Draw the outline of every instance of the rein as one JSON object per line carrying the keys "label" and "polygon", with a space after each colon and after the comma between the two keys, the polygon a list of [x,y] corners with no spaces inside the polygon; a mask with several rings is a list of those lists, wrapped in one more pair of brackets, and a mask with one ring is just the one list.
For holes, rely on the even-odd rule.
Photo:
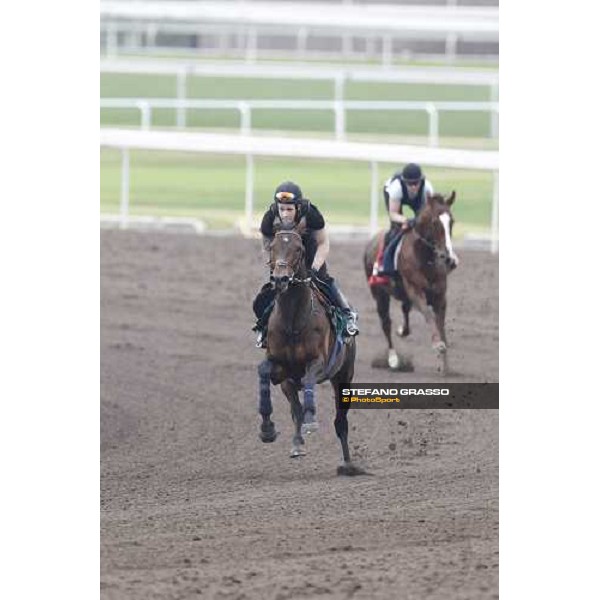
{"label": "rein", "polygon": [[[434,252],[435,258],[441,261],[445,262],[451,257],[446,250],[441,250],[436,246],[434,242],[419,234],[414,226],[412,230],[417,239],[421,241]],[[433,261],[429,261],[428,264],[434,264]]]}

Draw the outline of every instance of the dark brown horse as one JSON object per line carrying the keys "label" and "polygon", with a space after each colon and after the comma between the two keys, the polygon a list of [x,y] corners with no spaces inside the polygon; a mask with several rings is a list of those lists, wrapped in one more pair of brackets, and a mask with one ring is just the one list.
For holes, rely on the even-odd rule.
{"label": "dark brown horse", "polygon": [[[403,325],[396,330],[400,336],[404,337],[410,334],[409,315],[412,305],[416,306],[432,329],[432,343],[438,357],[440,372],[446,376],[448,369],[447,344],[445,328],[447,274],[458,265],[458,259],[452,247],[451,236],[453,221],[451,206],[455,199],[455,191],[447,199],[438,193],[428,198],[413,227],[403,233],[403,238],[394,258],[394,264],[397,276],[392,277],[389,284],[371,286],[371,292],[376,301],[382,328],[388,343],[388,364],[390,368],[397,368],[400,361],[391,339],[391,322],[389,310],[391,296],[401,301],[404,320]],[[364,256],[364,264],[367,280],[371,274],[383,231],[368,243]]]}
{"label": "dark brown horse", "polygon": [[[268,325],[266,359],[258,366],[259,380],[259,412],[262,418],[260,437],[263,442],[273,442],[277,436],[274,423],[271,419],[272,410],[270,384],[279,385],[290,403],[292,416],[295,427],[291,458],[305,455],[303,436],[316,430],[315,384],[327,380],[332,384],[336,402],[335,430],[342,447],[342,462],[337,474],[354,475],[363,472],[351,463],[348,442],[348,432],[347,407],[341,401],[338,384],[352,381],[354,373],[355,341],[353,337],[344,343],[337,339],[319,295],[307,272],[301,235],[305,224],[302,220],[297,227],[282,228],[277,232],[270,246],[271,283],[276,292],[275,303]],[[300,402],[298,392],[304,389],[304,404]]]}

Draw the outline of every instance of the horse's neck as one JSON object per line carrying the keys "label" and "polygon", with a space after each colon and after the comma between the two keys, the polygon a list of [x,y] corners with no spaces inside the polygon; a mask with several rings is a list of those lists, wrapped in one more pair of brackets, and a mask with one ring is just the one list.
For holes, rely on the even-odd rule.
{"label": "horse's neck", "polygon": [[278,296],[277,302],[285,323],[292,324],[311,310],[311,292],[309,286],[300,284],[289,287],[286,291]]}

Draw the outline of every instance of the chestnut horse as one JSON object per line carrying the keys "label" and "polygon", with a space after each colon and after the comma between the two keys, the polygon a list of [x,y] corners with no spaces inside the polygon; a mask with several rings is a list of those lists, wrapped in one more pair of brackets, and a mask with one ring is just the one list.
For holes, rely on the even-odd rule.
{"label": "chestnut horse", "polygon": [[[438,358],[439,371],[445,376],[448,371],[447,343],[445,327],[447,276],[449,272],[458,266],[458,259],[452,247],[451,236],[453,221],[451,206],[456,198],[454,190],[447,199],[439,194],[435,194],[427,199],[412,228],[405,232],[394,258],[395,273],[389,284],[371,286],[371,292],[377,304],[377,310],[388,345],[388,364],[390,368],[397,368],[400,362],[391,340],[391,322],[389,311],[391,296],[401,301],[404,320],[403,325],[397,329],[398,335],[404,337],[410,334],[409,315],[412,305],[416,306],[432,329],[432,344]],[[364,255],[364,265],[367,278],[371,275],[383,232],[369,242]]]}
{"label": "chestnut horse", "polygon": [[[269,247],[271,273],[271,284],[275,291],[275,304],[268,323],[266,358],[258,367],[259,381],[259,412],[261,416],[260,439],[266,443],[273,442],[277,436],[274,423],[271,419],[272,409],[270,384],[279,385],[290,403],[295,430],[292,442],[291,458],[305,455],[303,436],[317,430],[315,417],[316,409],[314,393],[316,384],[329,379],[333,387],[336,403],[335,430],[342,446],[342,463],[338,468],[338,475],[356,475],[364,472],[351,463],[348,441],[347,406],[341,402],[338,384],[351,382],[354,376],[355,342],[353,337],[344,342],[337,339],[325,309],[319,298],[320,294],[317,287],[308,275],[305,259],[305,251],[301,236],[306,223],[302,219],[298,226],[280,227]],[[304,405],[300,402],[298,392],[303,389]]]}

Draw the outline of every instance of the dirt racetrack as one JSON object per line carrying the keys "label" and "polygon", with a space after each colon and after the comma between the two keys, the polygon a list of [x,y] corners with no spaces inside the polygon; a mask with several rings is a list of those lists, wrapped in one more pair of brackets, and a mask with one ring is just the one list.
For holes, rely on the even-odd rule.
{"label": "dirt racetrack", "polygon": [[[101,455],[101,595],[103,599],[247,599],[328,598],[479,599],[498,598],[498,410],[350,410],[350,445],[355,460],[372,474],[354,479],[335,476],[340,453],[333,426],[333,403],[329,383],[317,386],[320,432],[308,439],[306,458],[290,460],[292,426],[287,403],[279,389],[273,393],[274,419],[281,434],[274,444],[262,444],[258,438],[256,367],[263,353],[254,347],[251,302],[264,276],[259,241],[162,233],[103,231],[101,286]],[[491,254],[462,251],[461,264],[449,281],[448,328],[452,381],[498,381],[498,262]],[[371,369],[371,360],[386,347],[361,267],[362,244],[333,242],[328,267],[361,314],[355,382],[439,381],[424,319],[413,312],[411,337],[396,346],[414,355],[415,373],[403,374]],[[393,315],[396,326],[401,307],[394,302]]]}

